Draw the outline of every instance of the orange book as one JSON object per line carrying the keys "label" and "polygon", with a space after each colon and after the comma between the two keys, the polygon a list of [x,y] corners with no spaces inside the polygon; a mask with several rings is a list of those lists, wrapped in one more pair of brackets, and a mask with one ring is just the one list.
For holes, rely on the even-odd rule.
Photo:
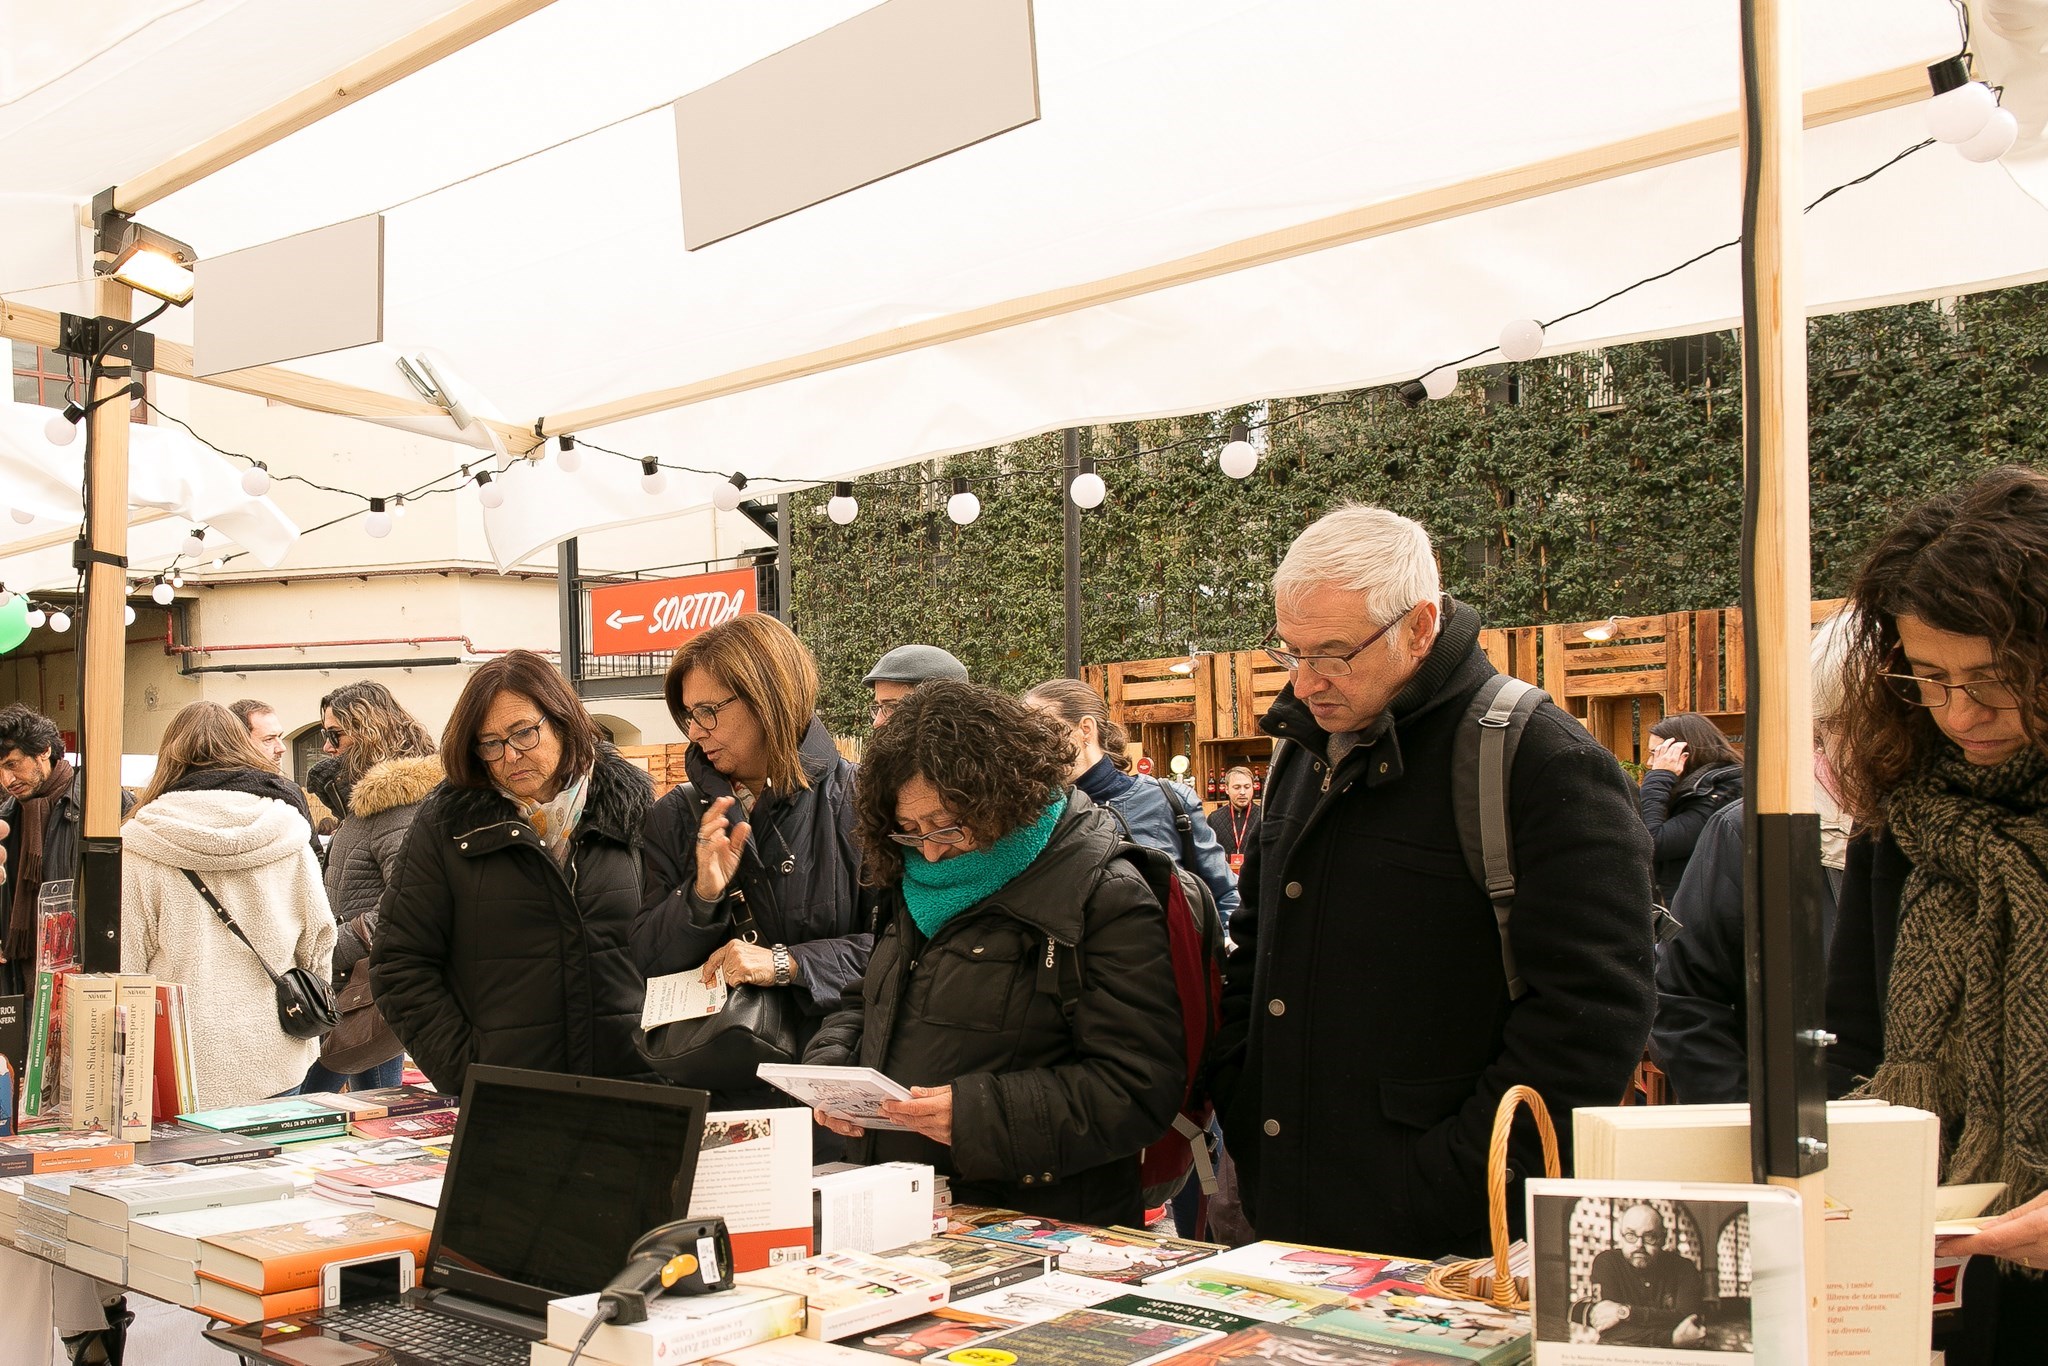
{"label": "orange book", "polygon": [[318,1287],[321,1268],[333,1260],[409,1250],[418,1262],[424,1262],[432,1231],[366,1211],[357,1211],[342,1215],[206,1237],[200,1242],[198,1270],[203,1277],[248,1291],[266,1295]]}
{"label": "orange book", "polygon": [[317,1282],[310,1287],[262,1295],[209,1278],[202,1273],[198,1282],[198,1296],[195,1307],[199,1310],[239,1324],[291,1314],[311,1312],[320,1308],[320,1292]]}

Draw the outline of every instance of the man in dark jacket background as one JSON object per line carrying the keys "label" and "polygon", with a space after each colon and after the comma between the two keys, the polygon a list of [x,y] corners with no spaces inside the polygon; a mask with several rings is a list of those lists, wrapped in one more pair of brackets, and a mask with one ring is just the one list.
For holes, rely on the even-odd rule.
{"label": "man in dark jacket background", "polygon": [[4,957],[0,957],[0,995],[26,994],[34,990],[35,910],[42,883],[76,879],[83,808],[83,777],[66,759],[60,730],[53,721],[22,703],[0,707],[0,816],[12,827],[0,837],[0,855],[7,879],[0,882],[0,934],[4,934]]}
{"label": "man in dark jacket background", "polygon": [[[1621,767],[1574,718],[1546,700],[1527,721],[1508,786],[1518,887],[1508,931],[1524,992],[1511,999],[1493,907],[1466,867],[1453,809],[1452,747],[1472,696],[1495,671],[1480,650],[1474,610],[1442,597],[1427,533],[1412,520],[1354,504],[1329,514],[1299,536],[1275,577],[1276,655],[1292,676],[1262,724],[1281,744],[1268,771],[1263,830],[1244,867],[1213,1080],[1249,1220],[1263,1238],[1427,1256],[1483,1250],[1487,1241],[1486,1156],[1494,1111],[1507,1086],[1525,1083],[1542,1093],[1567,1144],[1573,1106],[1616,1104],[1642,1054],[1653,1008],[1650,847]],[[1541,1170],[1526,1120],[1510,1164],[1522,1174]],[[1511,1185],[1507,1204],[1519,1216],[1522,1191]]]}

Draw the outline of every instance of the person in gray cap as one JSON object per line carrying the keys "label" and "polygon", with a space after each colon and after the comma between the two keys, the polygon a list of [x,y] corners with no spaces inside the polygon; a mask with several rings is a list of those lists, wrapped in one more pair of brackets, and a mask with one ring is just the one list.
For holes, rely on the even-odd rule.
{"label": "person in gray cap", "polygon": [[886,652],[862,680],[863,685],[871,687],[874,695],[872,722],[877,728],[886,723],[897,707],[919,684],[934,679],[968,680],[968,672],[958,659],[943,648],[921,644],[906,644]]}

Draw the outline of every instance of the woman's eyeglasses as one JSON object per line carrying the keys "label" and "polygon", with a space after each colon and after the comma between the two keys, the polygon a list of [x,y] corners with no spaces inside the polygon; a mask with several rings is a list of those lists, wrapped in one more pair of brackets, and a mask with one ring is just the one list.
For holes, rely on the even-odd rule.
{"label": "woman's eyeglasses", "polygon": [[1950,684],[1912,674],[1886,673],[1881,676],[1889,688],[1907,703],[1929,709],[1937,709],[1950,705],[1952,692],[1960,691],[1979,706],[1995,710],[2018,710],[2022,703],[2009,683],[1996,679],[1978,680],[1960,684]]}
{"label": "woman's eyeglasses", "polygon": [[340,742],[345,738],[346,734],[343,730],[331,727],[322,727],[319,733],[324,743],[331,746],[339,746]]}
{"label": "woman's eyeglasses", "polygon": [[1382,639],[1421,604],[1412,604],[1354,648],[1343,654],[1302,654],[1273,647],[1278,635],[1278,626],[1269,631],[1263,649],[1273,661],[1291,672],[1305,666],[1313,672],[1326,677],[1345,677],[1353,671],[1352,660],[1370,646]]}
{"label": "woman's eyeglasses", "polygon": [[501,740],[480,740],[473,746],[476,756],[487,762],[494,762],[502,757],[508,744],[513,751],[523,754],[532,751],[539,743],[544,722],[538,721],[532,724],[510,732]]}
{"label": "woman's eyeglasses", "polygon": [[896,832],[890,832],[888,838],[904,847],[917,847],[927,842],[948,846],[956,845],[968,838],[965,828],[956,825],[941,828],[921,834]]}
{"label": "woman's eyeglasses", "polygon": [[693,724],[706,733],[715,731],[721,711],[740,700],[735,695],[716,703],[701,703],[684,709],[684,725]]}

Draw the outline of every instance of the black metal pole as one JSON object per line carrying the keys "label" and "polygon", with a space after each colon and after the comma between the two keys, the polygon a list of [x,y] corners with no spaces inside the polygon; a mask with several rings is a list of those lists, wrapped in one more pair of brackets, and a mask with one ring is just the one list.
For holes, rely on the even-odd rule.
{"label": "black metal pole", "polygon": [[1069,427],[1063,434],[1065,472],[1062,484],[1063,528],[1063,570],[1065,637],[1065,669],[1067,676],[1078,679],[1081,675],[1081,597],[1080,511],[1069,491],[1079,472],[1079,430]]}
{"label": "black metal pole", "polygon": [[566,681],[580,693],[583,675],[582,622],[583,606],[580,587],[579,541],[572,536],[558,544],[558,609],[561,671]]}
{"label": "black metal pole", "polygon": [[793,509],[791,495],[784,493],[777,496],[776,538],[777,542],[776,569],[776,617],[785,624],[793,627],[791,608],[792,584],[792,521]]}

